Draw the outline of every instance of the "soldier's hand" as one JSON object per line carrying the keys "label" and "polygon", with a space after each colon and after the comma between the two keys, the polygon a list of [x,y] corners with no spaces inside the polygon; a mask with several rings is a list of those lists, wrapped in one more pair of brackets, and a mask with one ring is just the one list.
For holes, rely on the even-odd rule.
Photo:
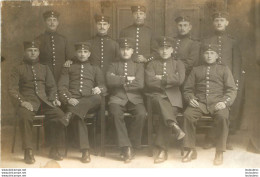
{"label": "soldier's hand", "polygon": [[194,99],[190,99],[190,100],[189,104],[193,107],[195,108],[200,106],[199,105],[198,101]]}
{"label": "soldier's hand", "polygon": [[73,98],[72,98],[68,100],[68,103],[73,106],[76,106],[79,102],[77,99]]}
{"label": "soldier's hand", "polygon": [[143,55],[138,55],[137,59],[139,63],[140,62],[143,62],[144,63],[148,61]]}
{"label": "soldier's hand", "polygon": [[53,105],[56,106],[61,106],[61,102],[60,101],[56,99],[57,100],[53,101]]}
{"label": "soldier's hand", "polygon": [[29,110],[29,111],[33,111],[33,107],[31,103],[29,102],[25,102],[27,101],[21,103],[22,108],[23,107]]}
{"label": "soldier's hand", "polygon": [[223,102],[218,102],[215,106],[215,110],[218,111],[216,110],[221,110],[226,108],[226,104]]}
{"label": "soldier's hand", "polygon": [[92,93],[95,94],[100,94],[101,93],[101,89],[98,87],[96,87],[92,89]]}
{"label": "soldier's hand", "polygon": [[127,80],[129,81],[133,81],[135,78],[135,76],[127,76]]}
{"label": "soldier's hand", "polygon": [[70,65],[74,62],[72,60],[68,60],[64,63],[64,67],[70,67]]}
{"label": "soldier's hand", "polygon": [[155,75],[156,78],[160,80],[162,80],[163,75]]}

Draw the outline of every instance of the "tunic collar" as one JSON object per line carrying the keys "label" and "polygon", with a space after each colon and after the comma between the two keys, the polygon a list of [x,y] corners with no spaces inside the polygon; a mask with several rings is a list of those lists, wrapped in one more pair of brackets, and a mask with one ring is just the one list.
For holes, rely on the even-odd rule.
{"label": "tunic collar", "polygon": [[134,22],[133,26],[136,27],[143,27],[145,25],[143,24],[135,24]]}
{"label": "tunic collar", "polygon": [[45,34],[50,35],[56,35],[57,33],[57,31],[50,31],[46,30],[45,33]]}
{"label": "tunic collar", "polygon": [[190,38],[190,33],[189,33],[185,35],[179,35],[178,33],[177,38],[183,39],[186,38]]}
{"label": "tunic collar", "polygon": [[24,63],[25,63],[29,65],[37,65],[35,64],[39,63],[39,58],[35,59],[37,60],[32,60],[25,58],[23,59]]}
{"label": "tunic collar", "polygon": [[226,31],[215,31],[215,34],[218,36],[226,35]]}

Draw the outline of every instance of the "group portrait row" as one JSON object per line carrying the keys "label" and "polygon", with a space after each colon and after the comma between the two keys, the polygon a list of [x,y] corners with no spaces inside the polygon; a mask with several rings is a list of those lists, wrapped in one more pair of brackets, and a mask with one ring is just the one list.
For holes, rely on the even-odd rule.
{"label": "group portrait row", "polygon": [[[215,30],[214,35],[200,40],[191,39],[192,23],[190,16],[180,15],[172,19],[176,27],[178,35],[174,37],[162,36],[155,38],[150,27],[145,25],[146,13],[146,6],[131,6],[134,23],[121,30],[119,39],[115,42],[108,34],[111,22],[109,17],[102,14],[95,15],[97,34],[92,38],[86,41],[78,41],[75,45],[75,52],[73,58],[68,58],[68,43],[66,37],[58,33],[59,19],[60,13],[54,10],[50,10],[43,13],[43,18],[46,25],[46,31],[34,39],[24,41],[24,55],[20,62],[12,70],[9,81],[9,92],[13,101],[18,104],[17,111],[24,153],[24,162],[28,164],[35,163],[33,148],[33,122],[34,116],[40,113],[45,115],[44,124],[46,128],[45,135],[50,145],[49,158],[59,161],[64,159],[64,155],[60,151],[65,144],[66,139],[65,132],[68,127],[72,128],[78,142],[78,147],[82,153],[81,162],[86,163],[91,162],[88,128],[84,121],[88,112],[98,110],[101,104],[102,96],[106,94],[106,108],[113,120],[121,160],[125,163],[129,163],[133,160],[136,150],[140,147],[144,125],[147,113],[145,103],[145,95],[150,94],[152,109],[159,117],[154,145],[156,152],[154,156],[154,163],[161,163],[167,160],[168,156],[169,142],[173,131],[176,135],[176,140],[181,140],[187,152],[182,159],[183,164],[197,159],[196,142],[196,124],[202,115],[210,115],[214,121],[214,125],[206,136],[204,148],[216,148],[213,165],[223,165],[223,153],[228,149],[232,150],[232,143],[228,140],[230,123],[230,119],[238,117],[242,105],[243,93],[241,89],[242,59],[237,41],[226,32],[229,22],[229,15],[227,11],[222,10],[212,13],[212,24]],[[125,112],[130,113],[133,117],[131,124],[127,126],[124,117]],[[179,113],[183,113],[183,125],[178,124],[177,117]]]}

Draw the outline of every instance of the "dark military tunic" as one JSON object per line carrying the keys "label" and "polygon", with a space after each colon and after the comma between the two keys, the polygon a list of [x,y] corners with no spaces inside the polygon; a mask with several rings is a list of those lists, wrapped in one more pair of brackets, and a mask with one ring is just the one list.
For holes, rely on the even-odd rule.
{"label": "dark military tunic", "polygon": [[100,67],[104,75],[106,72],[111,62],[112,62],[118,57],[119,51],[119,47],[117,43],[117,42],[112,39],[107,35],[103,36],[97,35],[90,40],[91,46],[90,53],[91,51],[90,61],[92,64],[97,66]]}
{"label": "dark military tunic", "polygon": [[[111,64],[108,70],[107,75],[107,84],[110,89],[109,110],[114,119],[117,132],[118,141],[119,147],[130,146],[140,146],[141,142],[142,130],[145,117],[146,113],[144,105],[143,106],[142,90],[144,86],[144,71],[143,64],[135,63],[131,60],[122,60]],[[128,132],[126,126],[124,122],[124,113],[126,111],[131,113],[134,117],[131,123],[130,131],[128,137]],[[129,84],[126,80],[126,76],[133,76],[136,78]]]}
{"label": "dark military tunic", "polygon": [[219,46],[218,52],[219,56],[218,62],[227,65],[231,71],[233,75],[236,84],[238,88],[238,94],[236,99],[232,107],[230,115],[231,123],[231,127],[234,131],[235,130],[237,129],[239,125],[239,121],[241,120],[241,116],[243,108],[244,90],[244,79],[242,76],[242,59],[239,47],[238,46],[238,41],[236,40],[225,32],[216,32],[215,35],[204,40],[203,43],[216,44]]}
{"label": "dark military tunic", "polygon": [[215,44],[219,46],[218,51],[219,56],[218,61],[220,63],[224,64],[228,66],[232,73],[236,84],[237,84],[240,82],[242,70],[242,60],[240,52],[237,41],[226,33],[219,33],[219,32],[214,35],[204,40],[203,43],[210,44]]}
{"label": "dark military tunic", "polygon": [[[101,104],[101,99],[100,95],[96,95],[92,94],[92,89],[95,87],[99,87],[103,93],[106,92],[106,88],[104,85],[104,77],[102,71],[96,66],[92,66],[88,61],[82,62],[76,61],[68,68],[63,68],[62,74],[58,83],[58,88],[59,96],[62,101],[67,107],[68,112],[72,112],[77,117],[74,117],[69,126],[76,131],[78,135],[79,145],[81,150],[88,149],[89,147],[88,133],[88,129],[84,121],[85,115],[91,110],[95,110]],[[70,98],[76,98],[79,102],[75,107],[67,103]]]}
{"label": "dark military tunic", "polygon": [[[183,64],[180,60],[175,60],[172,58],[165,60],[159,58],[157,59],[152,61],[147,65],[146,74],[146,84],[149,88],[149,89],[152,93],[164,98],[168,98],[172,106],[174,106],[182,108],[182,102],[181,93],[179,88],[182,84],[184,80],[185,76],[185,68]],[[164,79],[162,81],[156,78],[155,79],[155,75],[164,75]]]}
{"label": "dark military tunic", "polygon": [[[97,66],[93,66],[88,62],[90,61],[83,62],[79,62],[77,61],[72,64],[69,68],[63,68],[61,77],[58,83],[58,88],[59,96],[62,102],[66,104],[70,98],[75,98],[80,100],[80,99],[84,97],[89,98],[87,97],[93,96],[92,91],[93,87],[99,87],[103,93],[106,92],[106,88],[104,85],[104,77],[102,71]],[[80,103],[74,107],[70,105],[68,105],[72,112],[82,118],[84,118],[85,114],[86,114],[87,108],[81,108],[81,104]]]}
{"label": "dark military tunic", "polygon": [[41,106],[41,114],[46,114],[45,124],[50,127],[50,141],[52,146],[61,146],[63,142],[64,134],[64,128],[60,121],[64,115],[62,111],[58,108],[53,106],[51,102],[55,100],[57,91],[55,81],[51,72],[48,66],[40,64],[38,61],[33,63],[26,60],[20,64],[13,69],[11,75],[9,82],[9,92],[12,97],[17,103],[27,102],[31,103],[33,107],[33,111],[32,112],[23,107],[19,106],[18,111],[19,120],[21,128],[23,143],[24,148],[32,148],[32,125],[33,117]]}
{"label": "dark military tunic", "polygon": [[[176,117],[178,113],[178,108],[182,108],[182,98],[179,86],[180,87],[184,81],[185,77],[185,67],[183,63],[179,60],[174,60],[172,57],[166,60],[158,58],[148,63],[145,73],[146,73],[146,77],[145,81],[149,91],[152,95],[152,102],[154,113],[158,113],[160,115],[159,120],[159,124],[156,137],[155,144],[159,147],[165,150],[167,149],[168,144],[172,129],[170,127],[170,122],[174,122],[177,123]],[[156,78],[156,75],[164,75],[162,80]]]}
{"label": "dark military tunic", "polygon": [[151,60],[156,56],[156,43],[153,38],[154,38],[151,28],[145,25],[138,25],[134,24],[130,26],[123,29],[120,33],[120,38],[126,37],[134,39],[136,42],[134,47],[135,55],[133,56],[139,55],[143,55],[146,59]]}
{"label": "dark military tunic", "polygon": [[[214,63],[209,65],[203,65],[196,67],[194,67],[186,81],[184,87],[184,97],[188,103],[192,99],[196,99],[199,103],[199,107],[195,108],[190,106],[188,106],[184,113],[184,130],[186,134],[184,138],[184,146],[190,148],[195,148],[195,125],[197,120],[204,114],[211,114],[214,118],[216,129],[217,134],[216,139],[216,149],[219,151],[225,151],[228,132],[228,128],[229,108],[235,100],[237,92],[235,83],[231,72],[228,66],[223,65]],[[221,110],[215,111],[215,105],[219,102],[223,102],[226,104],[227,108]]]}
{"label": "dark military tunic", "polygon": [[174,59],[180,59],[184,63],[186,71],[186,77],[188,76],[193,66],[197,64],[199,60],[200,46],[200,45],[199,41],[191,39],[189,35],[185,35],[183,36],[179,35],[174,38],[173,49],[174,49],[173,56]]}
{"label": "dark military tunic", "polygon": [[37,37],[36,40],[40,42],[40,53],[39,57],[40,59],[40,63],[45,64],[43,65],[48,65],[54,76],[56,83],[58,82],[61,72],[61,71],[66,60],[70,59],[70,54],[67,39],[63,35],[59,34],[56,32],[50,32],[46,31],[46,32]]}

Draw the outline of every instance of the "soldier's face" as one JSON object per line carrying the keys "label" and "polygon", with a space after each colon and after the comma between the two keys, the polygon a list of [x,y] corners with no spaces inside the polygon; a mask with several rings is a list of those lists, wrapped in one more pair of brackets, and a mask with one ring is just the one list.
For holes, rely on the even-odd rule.
{"label": "soldier's face", "polygon": [[215,18],[213,22],[213,23],[215,30],[220,31],[225,31],[226,27],[228,26],[229,22],[226,18],[221,18],[223,17],[219,18]]}
{"label": "soldier's face", "polygon": [[47,29],[51,31],[56,31],[59,24],[59,22],[57,18],[53,17],[50,17],[45,20],[45,21]]}
{"label": "soldier's face", "polygon": [[215,63],[218,57],[218,56],[217,52],[210,50],[206,51],[205,51],[203,55],[204,55],[204,59],[206,63],[210,64]]}
{"label": "soldier's face", "polygon": [[142,11],[135,11],[137,12],[133,12],[133,16],[135,24],[141,25],[139,24],[144,24],[146,17],[146,13]]}
{"label": "soldier's face", "polygon": [[25,57],[30,60],[32,60],[32,61],[37,59],[40,53],[39,49],[37,48],[27,48],[25,51]]}
{"label": "soldier's face", "polygon": [[122,58],[126,60],[131,59],[132,55],[134,51],[133,48],[127,47],[122,47],[124,48],[120,48],[120,54]]}
{"label": "soldier's face", "polygon": [[178,34],[182,35],[186,35],[187,34],[191,31],[192,27],[193,26],[189,23],[191,22],[183,21],[181,22],[180,22],[177,24]]}
{"label": "soldier's face", "polygon": [[164,47],[160,47],[159,50],[159,54],[161,57],[161,58],[165,59],[169,59],[170,58],[172,53],[173,53],[173,48],[170,46],[162,46]]}
{"label": "soldier's face", "polygon": [[89,50],[84,49],[80,49],[76,51],[76,56],[78,60],[82,62],[87,61],[90,55],[91,54]]}
{"label": "soldier's face", "polygon": [[97,25],[96,23],[98,33],[102,35],[106,35],[107,34],[110,27],[110,24],[107,22],[103,22],[99,21],[101,22],[97,22]]}

